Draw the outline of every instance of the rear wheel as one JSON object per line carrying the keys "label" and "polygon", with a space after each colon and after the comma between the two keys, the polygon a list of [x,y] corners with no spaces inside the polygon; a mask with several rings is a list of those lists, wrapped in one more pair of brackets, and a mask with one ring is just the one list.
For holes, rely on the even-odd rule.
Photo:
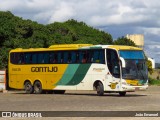
{"label": "rear wheel", "polygon": [[126,92],[119,92],[120,97],[121,96],[125,96],[126,94]]}
{"label": "rear wheel", "polygon": [[28,81],[26,83],[25,81],[24,88],[26,93],[28,94],[32,94],[34,91],[32,84]]}
{"label": "rear wheel", "polygon": [[104,92],[104,88],[102,83],[100,82],[99,82],[96,88],[97,94],[99,96],[103,96]]}
{"label": "rear wheel", "polygon": [[34,90],[35,94],[41,94],[42,92],[42,85],[40,81],[36,81],[34,84]]}

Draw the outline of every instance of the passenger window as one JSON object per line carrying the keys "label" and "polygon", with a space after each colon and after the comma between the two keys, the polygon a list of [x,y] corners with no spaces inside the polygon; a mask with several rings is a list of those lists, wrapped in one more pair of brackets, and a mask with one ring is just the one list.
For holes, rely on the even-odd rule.
{"label": "passenger window", "polygon": [[93,53],[92,62],[95,63],[100,63],[104,64],[105,63],[104,50],[94,50]]}
{"label": "passenger window", "polygon": [[99,51],[94,51],[93,57],[93,61],[94,63],[98,63],[99,61]]}
{"label": "passenger window", "polygon": [[61,52],[59,52],[57,53],[58,59],[58,63],[62,63],[62,56]]}
{"label": "passenger window", "polygon": [[68,52],[68,62],[66,63],[72,63],[72,56],[71,52]]}
{"label": "passenger window", "polygon": [[68,63],[68,59],[69,61],[68,56],[68,52],[64,52],[63,55],[63,63]]}
{"label": "passenger window", "polygon": [[11,63],[16,64],[24,64],[24,54],[22,53],[11,53],[10,57],[11,55]]}
{"label": "passenger window", "polygon": [[25,63],[28,64],[32,63],[32,60],[31,62],[32,58],[30,53],[25,53]]}
{"label": "passenger window", "polygon": [[37,53],[33,53],[32,56],[32,58],[31,63],[36,64],[37,64]]}
{"label": "passenger window", "polygon": [[18,56],[17,55],[18,61],[15,63],[20,64],[24,64],[24,54],[22,53],[16,53]]}
{"label": "passenger window", "polygon": [[87,54],[86,53],[88,52],[84,51],[80,51],[79,58],[80,62],[82,63],[86,63],[87,61],[87,55],[86,57]]}
{"label": "passenger window", "polygon": [[75,51],[72,51],[71,54],[71,63],[76,63],[76,61],[77,55]]}
{"label": "passenger window", "polygon": [[39,64],[44,63],[44,55],[45,54],[41,53],[36,54],[38,55],[38,60],[37,60]]}
{"label": "passenger window", "polygon": [[49,64],[49,60],[50,60],[49,56],[49,52],[45,52],[43,55],[43,59],[45,64]]}
{"label": "passenger window", "polygon": [[55,61],[54,57],[54,53],[52,52],[50,53],[49,54],[49,63],[55,63],[55,62],[54,59]]}

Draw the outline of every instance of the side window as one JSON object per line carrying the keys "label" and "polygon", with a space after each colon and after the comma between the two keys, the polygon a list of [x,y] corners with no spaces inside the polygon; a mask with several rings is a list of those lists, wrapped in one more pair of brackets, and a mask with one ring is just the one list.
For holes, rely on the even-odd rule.
{"label": "side window", "polygon": [[77,62],[77,58],[76,60],[77,56],[77,53],[74,51],[72,51],[71,54],[71,63],[76,63]]}
{"label": "side window", "polygon": [[80,63],[86,63],[87,61],[87,51],[85,49],[84,51],[80,51],[79,53],[79,57]]}
{"label": "side window", "polygon": [[38,57],[38,61],[37,59],[38,64],[40,64],[44,63],[44,53],[38,53],[37,55]]}
{"label": "side window", "polygon": [[63,54],[61,52],[57,52],[57,55],[58,59],[57,63],[62,63],[62,58]]}
{"label": "side window", "polygon": [[63,63],[68,63],[69,57],[68,56],[68,52],[66,51],[64,52],[63,53]]}
{"label": "side window", "polygon": [[95,50],[93,54],[93,63],[99,63],[99,51]]}
{"label": "side window", "polygon": [[19,53],[18,62],[18,64],[25,64],[24,55],[24,53]]}
{"label": "side window", "polygon": [[10,56],[10,62],[13,64],[24,64],[24,54],[22,53],[11,53]]}
{"label": "side window", "polygon": [[44,52],[43,54],[43,58],[44,64],[49,64],[49,58],[50,60],[49,56],[49,52]]}
{"label": "side window", "polygon": [[25,53],[25,62],[26,64],[30,64],[32,61],[31,62],[32,58],[31,53]]}
{"label": "side window", "polygon": [[104,50],[100,50],[100,51],[99,55],[100,63],[104,64],[105,62],[105,55]]}
{"label": "side window", "polygon": [[31,58],[31,54],[29,53],[25,53],[25,63],[28,64],[30,63]]}
{"label": "side window", "polygon": [[49,58],[50,56],[48,52],[41,52],[37,53],[37,63],[40,64],[49,64]]}
{"label": "side window", "polygon": [[13,64],[15,64],[15,60],[14,53],[10,53],[10,62]]}
{"label": "side window", "polygon": [[76,51],[76,62],[74,63],[79,63],[80,61],[80,52],[78,51]]}
{"label": "side window", "polygon": [[37,53],[32,53],[32,57],[31,62],[33,64],[37,64]]}
{"label": "side window", "polygon": [[72,55],[70,51],[68,53],[68,61],[66,62],[70,63],[73,63],[72,59]]}
{"label": "side window", "polygon": [[95,50],[93,51],[92,62],[95,63],[100,63],[104,64],[105,63],[104,50]]}
{"label": "side window", "polygon": [[87,63],[91,63],[91,54],[92,56],[91,50],[87,50],[86,53],[86,61]]}
{"label": "side window", "polygon": [[110,72],[114,77],[119,78],[120,78],[120,69],[118,56],[116,51],[111,49],[107,49],[107,65]]}
{"label": "side window", "polygon": [[88,61],[89,63],[93,63],[93,61],[94,51],[93,50],[89,50],[89,52],[87,56],[88,56]]}
{"label": "side window", "polygon": [[[51,63],[57,63],[58,61],[58,59],[57,52],[50,52],[49,55],[49,63],[53,64]],[[47,57],[47,56],[46,55],[46,57]]]}

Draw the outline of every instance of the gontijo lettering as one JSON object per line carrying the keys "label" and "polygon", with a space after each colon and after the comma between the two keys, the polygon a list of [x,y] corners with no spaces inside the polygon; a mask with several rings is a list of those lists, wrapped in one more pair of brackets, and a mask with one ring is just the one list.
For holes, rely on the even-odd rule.
{"label": "gontijo lettering", "polygon": [[57,72],[58,71],[58,67],[56,66],[54,67],[31,67],[31,72]]}

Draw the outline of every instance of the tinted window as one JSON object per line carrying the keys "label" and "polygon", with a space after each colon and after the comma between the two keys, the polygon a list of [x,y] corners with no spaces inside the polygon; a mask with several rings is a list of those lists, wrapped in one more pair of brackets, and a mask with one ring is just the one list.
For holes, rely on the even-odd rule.
{"label": "tinted window", "polygon": [[11,53],[11,63],[16,64],[55,64],[68,64],[68,63],[72,64],[78,63],[76,64],[83,63],[103,63],[103,64],[105,63],[104,50],[82,50],[80,51],[57,51],[39,52],[33,52],[15,53]]}
{"label": "tinted window", "polygon": [[119,51],[121,57],[123,57],[125,59],[145,59],[145,57],[143,51],[130,51],[132,50],[128,51],[126,50],[123,50]]}

